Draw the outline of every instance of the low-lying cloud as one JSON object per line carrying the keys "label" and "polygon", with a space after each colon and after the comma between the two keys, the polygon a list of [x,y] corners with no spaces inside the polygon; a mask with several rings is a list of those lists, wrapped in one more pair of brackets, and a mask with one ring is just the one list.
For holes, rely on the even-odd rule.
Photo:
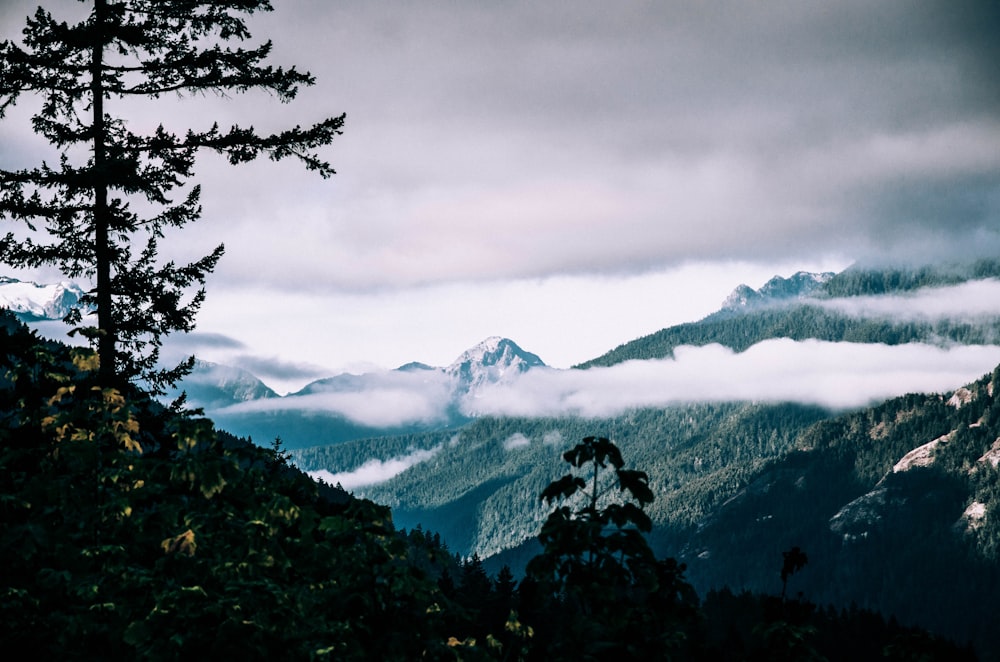
{"label": "low-lying cloud", "polygon": [[[351,384],[330,384],[327,391],[253,401],[225,408],[225,414],[289,411],[336,415],[373,428],[446,421],[456,405],[468,415],[547,417],[556,416],[607,417],[635,408],[668,406],[681,403],[733,401],[796,402],[838,409],[853,408],[912,392],[948,392],[981,377],[1000,363],[1000,345],[939,347],[927,344],[884,345],[807,340],[773,339],[759,343],[740,353],[717,344],[701,347],[681,346],[672,359],[632,361],[609,367],[575,370],[535,369],[508,384],[484,386],[456,401],[451,381],[441,371],[391,372],[354,378]],[[522,440],[511,438],[504,447],[516,449]]]}
{"label": "low-lying cloud", "polygon": [[234,359],[235,364],[266,380],[273,378],[284,379],[294,379],[317,378],[327,374],[323,368],[319,366],[302,362],[288,361],[272,357],[260,357],[247,354],[243,354]]}
{"label": "low-lying cloud", "polygon": [[889,318],[901,321],[947,319],[960,320],[996,316],[1000,317],[1000,280],[984,279],[951,286],[921,288],[910,293],[887,295],[846,297],[827,300],[817,300],[817,304],[825,308],[855,317],[866,318]]}
{"label": "low-lying cloud", "polygon": [[762,342],[739,354],[718,344],[701,347],[677,347],[674,359],[632,361],[605,368],[563,371],[532,371],[510,386],[499,385],[481,389],[469,404],[478,414],[524,416],[577,415],[587,417],[607,417],[637,407],[661,407],[679,403],[725,401],[799,402],[837,409],[857,407],[909,392],[945,392],[977,379],[1000,363],[1000,346],[960,346],[945,348],[923,344],[885,345],[775,339]]}
{"label": "low-lying cloud", "polygon": [[522,433],[518,432],[511,435],[503,442],[503,448],[508,451],[523,447],[530,446],[531,440]]}
{"label": "low-lying cloud", "polygon": [[416,450],[406,455],[383,461],[376,459],[369,460],[359,467],[350,471],[333,473],[326,470],[308,472],[311,477],[331,485],[341,485],[344,489],[349,490],[364,486],[372,485],[386,481],[401,473],[415,464],[431,459],[441,448],[436,448]]}
{"label": "low-lying cloud", "polygon": [[445,420],[452,392],[450,378],[438,371],[424,371],[412,372],[389,371],[382,373],[357,376],[346,375],[316,386],[314,391],[277,398],[248,401],[216,411],[228,416],[259,413],[294,412],[306,414],[328,414],[341,416],[355,423],[372,427],[391,427],[415,423],[431,423]]}

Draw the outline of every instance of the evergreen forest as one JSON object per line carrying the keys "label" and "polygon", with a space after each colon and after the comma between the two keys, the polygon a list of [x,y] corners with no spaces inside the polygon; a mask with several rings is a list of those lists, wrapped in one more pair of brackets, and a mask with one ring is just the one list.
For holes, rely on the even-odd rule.
{"label": "evergreen forest", "polygon": [[[456,428],[288,451],[278,436],[261,444],[226,432],[184,399],[161,400],[194,365],[194,356],[172,367],[159,361],[164,337],[190,331],[224,246],[186,264],[162,255],[160,240],[200,219],[201,188],[190,182],[198,155],[211,152],[235,166],[262,158],[293,161],[324,178],[335,173],[320,151],[342,133],[345,114],[264,134],[243,123],[197,127],[133,126],[124,110],[166,98],[259,91],[284,104],[316,81],[308,72],[270,63],[272,42],[251,42],[249,16],[273,9],[268,0],[90,0],[75,24],[40,8],[26,22],[20,42],[0,41],[0,119],[18,103],[34,103],[31,128],[53,151],[34,166],[0,171],[0,262],[17,269],[49,268],[92,286],[66,319],[84,347],[44,339],[5,310],[0,311],[0,636],[7,653],[46,660],[784,660],[998,660],[996,595],[1000,592],[1000,368],[953,394],[910,395],[852,413],[788,404],[720,403],[631,411],[607,420],[477,418]],[[668,356],[680,344],[722,343],[739,351],[769,336],[879,342],[997,342],[998,323],[859,321],[814,302],[720,313],[695,325],[676,327],[630,343],[586,365]],[[430,454],[415,470],[355,492],[314,480],[305,471],[326,467],[356,468],[372,457],[392,458],[417,451]],[[951,273],[858,271],[826,282],[826,296],[876,294],[950,282]],[[997,276],[997,264],[983,262],[968,277]]]}
{"label": "evergreen forest", "polygon": [[[789,586],[758,592],[723,589],[697,593],[682,562],[655,554],[645,534],[653,530],[654,474],[606,438],[559,443],[568,474],[556,466],[548,485],[524,497],[529,504],[549,504],[535,555],[523,576],[506,567],[490,573],[478,555],[462,556],[450,551],[446,537],[422,528],[397,529],[390,508],[314,481],[290,464],[279,442],[265,449],[215,429],[208,419],[160,405],[146,391],[101,386],[95,352],[43,340],[5,313],[0,326],[0,416],[0,563],[5,577],[0,601],[2,640],[13,650],[29,651],[43,659],[183,659],[238,655],[244,659],[467,660],[492,659],[831,659],[976,659],[974,649],[861,607],[839,610],[814,603],[802,579],[816,562],[811,553],[790,547],[769,560],[774,574]],[[983,476],[981,499],[997,483]]]}

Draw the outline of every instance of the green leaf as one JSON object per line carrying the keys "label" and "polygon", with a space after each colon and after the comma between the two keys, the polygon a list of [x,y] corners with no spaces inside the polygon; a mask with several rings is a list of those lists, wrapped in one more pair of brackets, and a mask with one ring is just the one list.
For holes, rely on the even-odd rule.
{"label": "green leaf", "polygon": [[541,493],[540,500],[550,503],[561,498],[568,498],[581,489],[585,489],[585,483],[582,478],[570,474],[566,474],[561,478],[549,484]]}
{"label": "green leaf", "polygon": [[645,472],[634,470],[619,469],[617,474],[621,490],[629,492],[641,504],[647,504],[652,502],[655,497],[648,485],[649,480],[648,476]]}

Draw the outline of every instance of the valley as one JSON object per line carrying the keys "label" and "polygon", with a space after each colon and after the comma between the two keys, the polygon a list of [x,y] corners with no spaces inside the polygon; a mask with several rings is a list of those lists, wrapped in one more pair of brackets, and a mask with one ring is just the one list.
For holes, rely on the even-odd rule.
{"label": "valley", "polygon": [[449,552],[465,558],[475,555],[492,574],[507,565],[518,577],[539,549],[536,536],[549,511],[537,497],[560,470],[562,452],[587,435],[613,438],[632,465],[648,473],[655,500],[646,509],[655,526],[648,539],[658,557],[674,557],[686,565],[686,576],[701,595],[720,587],[766,593],[777,590],[775,559],[792,545],[809,551],[810,564],[797,579],[797,590],[815,603],[868,608],[985,648],[993,614],[968,605],[987,605],[1000,586],[996,557],[1000,548],[1000,477],[995,459],[1000,430],[999,369],[985,365],[979,376],[938,392],[920,391],[882,399],[869,395],[850,406],[834,406],[809,397],[667,402],[657,406],[616,406],[597,414],[570,408],[532,415],[505,414],[496,403],[526,388],[529,394],[553,375],[596,375],[616,367],[676,361],[692,348],[720,346],[740,357],[773,342],[821,342],[820,349],[861,346],[884,352],[917,347],[947,352],[993,346],[1000,335],[1000,315],[862,315],[857,304],[876,296],[886,306],[892,296],[919,307],[918,298],[974,283],[993,283],[1000,270],[993,263],[975,265],[963,280],[943,274],[844,273],[777,277],[758,291],[739,286],[716,314],[634,340],[569,371],[556,371],[509,339],[489,338],[443,369],[413,363],[389,372],[328,377],[282,398],[247,371],[201,362],[172,396],[185,391],[192,406],[202,406],[218,427],[266,446],[278,437],[296,466],[314,477],[391,508],[396,528],[438,533]]}

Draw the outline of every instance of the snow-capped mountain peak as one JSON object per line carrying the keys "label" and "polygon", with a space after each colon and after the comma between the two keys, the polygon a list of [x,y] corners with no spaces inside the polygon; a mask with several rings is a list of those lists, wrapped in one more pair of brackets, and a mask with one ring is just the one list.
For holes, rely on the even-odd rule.
{"label": "snow-capped mountain peak", "polygon": [[505,382],[530,369],[545,366],[544,362],[536,355],[524,350],[511,340],[498,336],[491,336],[466,351],[444,370],[455,377],[462,386],[471,391],[477,387],[489,383]]}
{"label": "snow-capped mountain peak", "polygon": [[0,308],[8,309],[20,317],[35,320],[60,320],[66,316],[72,308],[79,304],[79,299],[84,295],[84,291],[74,283],[66,282],[45,285],[32,282],[23,281],[0,275]]}

